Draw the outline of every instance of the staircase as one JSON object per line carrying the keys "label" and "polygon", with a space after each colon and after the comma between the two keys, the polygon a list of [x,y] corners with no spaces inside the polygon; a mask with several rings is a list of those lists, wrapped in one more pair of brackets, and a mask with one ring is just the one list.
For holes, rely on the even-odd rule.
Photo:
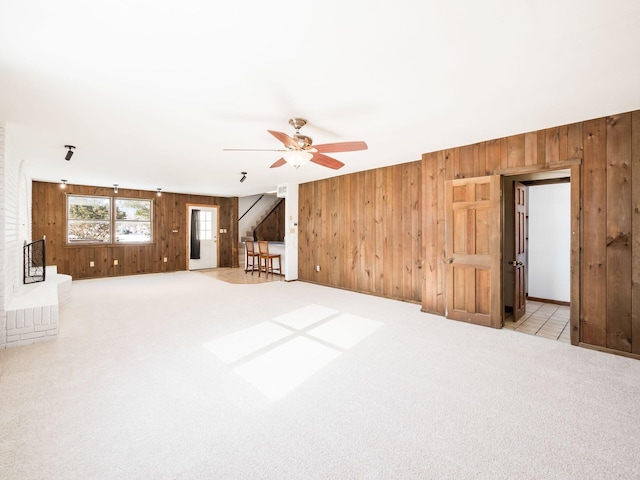
{"label": "staircase", "polygon": [[273,196],[271,202],[261,204],[262,212],[259,217],[255,218],[250,227],[240,239],[238,251],[239,251],[240,263],[242,265],[244,265],[245,250],[244,244],[246,240],[253,240],[253,231],[268,215],[272,211],[274,207],[281,199],[277,196]]}

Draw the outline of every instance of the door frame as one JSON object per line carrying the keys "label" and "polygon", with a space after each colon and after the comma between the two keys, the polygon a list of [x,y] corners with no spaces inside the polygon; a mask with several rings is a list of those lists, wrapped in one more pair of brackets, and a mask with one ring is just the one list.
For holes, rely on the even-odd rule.
{"label": "door frame", "polygon": [[[528,166],[508,169],[508,172],[495,172],[502,173],[503,180],[501,186],[501,192],[504,192],[504,182],[515,176],[538,173],[548,174],[557,171],[557,178],[569,176],[570,180],[570,214],[571,218],[570,263],[570,340],[572,345],[579,345],[581,340],[580,319],[581,289],[581,258],[580,247],[583,235],[582,226],[581,194],[582,186],[581,178],[582,160],[577,159],[560,165],[556,168],[548,168],[542,169],[538,166]],[[504,290],[504,271],[501,269],[501,290]],[[501,322],[504,323],[504,304],[501,308]],[[504,253],[504,245],[505,241],[503,228],[502,250]],[[503,208],[503,222],[505,213]]]}
{"label": "door frame", "polygon": [[191,222],[189,213],[191,208],[198,208],[215,209],[216,211],[216,232],[215,232],[217,240],[216,255],[216,265],[220,266],[220,250],[219,246],[220,234],[220,205],[186,203],[186,216],[185,233],[185,270],[189,272],[189,257],[191,226]]}

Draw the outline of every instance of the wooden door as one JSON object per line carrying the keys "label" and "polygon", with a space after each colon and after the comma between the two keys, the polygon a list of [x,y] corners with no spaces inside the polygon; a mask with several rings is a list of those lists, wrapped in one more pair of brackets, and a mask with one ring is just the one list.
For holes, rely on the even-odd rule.
{"label": "wooden door", "polygon": [[515,320],[520,319],[526,312],[526,274],[527,270],[526,259],[526,247],[527,243],[526,222],[527,211],[526,207],[527,187],[519,182],[514,182],[514,199],[515,221],[514,247],[515,257],[510,263],[514,269],[514,277],[515,281],[514,292],[513,312]]}
{"label": "wooden door", "polygon": [[445,219],[446,241],[446,317],[452,319],[498,328],[502,325],[501,240],[501,191],[500,176],[487,176],[468,179],[450,180],[446,182],[446,215]]}

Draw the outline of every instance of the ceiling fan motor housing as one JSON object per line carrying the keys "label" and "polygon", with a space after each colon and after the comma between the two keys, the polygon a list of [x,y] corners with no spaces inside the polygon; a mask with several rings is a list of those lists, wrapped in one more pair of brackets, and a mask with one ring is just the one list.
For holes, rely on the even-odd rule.
{"label": "ceiling fan motor housing", "polygon": [[304,149],[308,148],[312,145],[312,141],[311,137],[297,133],[293,135],[293,138],[296,142],[299,148]]}

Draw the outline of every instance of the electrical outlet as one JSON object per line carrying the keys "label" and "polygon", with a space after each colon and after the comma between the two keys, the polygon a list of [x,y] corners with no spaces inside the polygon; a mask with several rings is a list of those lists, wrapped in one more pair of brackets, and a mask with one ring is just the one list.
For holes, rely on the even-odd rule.
{"label": "electrical outlet", "polygon": [[163,260],[164,263],[167,263],[168,262],[168,258],[166,257],[164,257]]}
{"label": "electrical outlet", "polygon": [[114,259],[113,264],[115,266],[117,266],[119,263],[117,259]]}
{"label": "electrical outlet", "polygon": [[90,261],[90,267],[95,267],[95,263],[94,261]]}
{"label": "electrical outlet", "polygon": [[320,269],[320,265],[316,265],[316,272],[320,272],[321,268]]}

